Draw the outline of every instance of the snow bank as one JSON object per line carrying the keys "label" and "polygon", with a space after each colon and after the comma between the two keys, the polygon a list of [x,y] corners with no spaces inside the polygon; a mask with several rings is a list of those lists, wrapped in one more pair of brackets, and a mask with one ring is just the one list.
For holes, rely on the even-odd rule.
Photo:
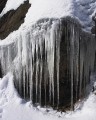
{"label": "snow bank", "polygon": [[[0,96],[2,96],[1,99],[0,97],[0,102],[2,97],[3,98],[5,95],[7,97],[7,101],[9,101],[13,98],[15,94],[17,94],[14,87],[13,75],[10,73],[9,73],[1,79],[0,80]],[[3,96],[3,95],[4,95],[4,96]]]}
{"label": "snow bank", "polygon": [[89,97],[85,102],[81,110],[78,110],[74,112],[68,112],[64,113],[58,112],[49,108],[40,108],[39,106],[34,108],[31,104],[32,103],[28,102],[27,103],[19,97],[14,87],[13,80],[13,75],[10,73],[9,73],[1,79],[0,80],[0,120],[39,120],[37,119],[42,120],[96,120],[96,94],[95,96],[92,92]]}

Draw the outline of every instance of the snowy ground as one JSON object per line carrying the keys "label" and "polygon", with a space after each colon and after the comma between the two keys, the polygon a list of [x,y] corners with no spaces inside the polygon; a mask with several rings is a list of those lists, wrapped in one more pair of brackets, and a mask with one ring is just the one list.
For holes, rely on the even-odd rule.
{"label": "snowy ground", "polygon": [[15,89],[13,83],[13,76],[9,73],[2,79],[0,79],[0,120],[96,120],[96,95],[93,93],[90,94],[89,98],[85,101],[81,110],[77,110],[74,112],[70,112],[62,113],[55,111],[51,109],[46,108],[40,108],[39,106],[36,108],[32,106],[30,102],[27,102],[27,103],[18,96],[18,94]]}

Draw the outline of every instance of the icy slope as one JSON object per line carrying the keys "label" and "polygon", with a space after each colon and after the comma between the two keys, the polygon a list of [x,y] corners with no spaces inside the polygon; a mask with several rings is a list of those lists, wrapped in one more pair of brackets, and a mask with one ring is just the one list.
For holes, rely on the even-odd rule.
{"label": "icy slope", "polygon": [[95,95],[91,93],[89,97],[85,102],[81,110],[77,110],[76,112],[70,113],[72,112],[62,113],[58,112],[51,109],[46,108],[40,108],[39,106],[36,108],[33,107],[30,102],[27,103],[19,97],[14,87],[13,82],[13,75],[10,73],[9,73],[2,79],[0,79],[0,120],[96,120],[96,95]]}

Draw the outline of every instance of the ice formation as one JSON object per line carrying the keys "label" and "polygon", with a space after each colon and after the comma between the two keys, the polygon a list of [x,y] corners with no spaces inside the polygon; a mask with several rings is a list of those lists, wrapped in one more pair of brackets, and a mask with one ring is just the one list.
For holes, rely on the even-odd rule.
{"label": "ice formation", "polygon": [[[60,106],[60,91],[61,93],[60,84],[60,70],[61,50],[61,44],[63,40],[66,44],[63,46],[66,50],[66,54],[67,60],[66,64],[68,64],[66,70],[66,75],[68,78],[68,82],[70,85],[70,92],[71,96],[70,98],[71,108],[73,108],[74,98],[75,101],[83,96],[83,94],[86,94],[86,85],[90,83],[89,77],[90,73],[94,68],[95,55],[96,47],[95,48],[96,42],[93,36],[89,33],[82,31],[81,27],[79,23],[80,22],[84,22],[81,15],[79,17],[75,5],[78,6],[77,3],[83,6],[87,6],[82,4],[76,0],[70,0],[63,2],[61,2],[65,0],[58,0],[48,1],[40,0],[40,5],[38,0],[33,0],[32,2],[33,6],[29,10],[25,18],[25,22],[18,31],[11,33],[5,40],[0,42],[0,58],[2,73],[5,74],[10,71],[13,72],[14,76],[15,87],[18,89],[19,93],[24,98],[28,100],[30,99],[33,103],[37,103],[45,105]],[[90,24],[89,12],[87,17],[89,21]],[[63,18],[63,16],[72,16],[68,17]],[[93,7],[90,7],[90,10],[93,10]],[[53,8],[53,12],[51,14],[50,12]],[[94,0],[90,2],[95,3]],[[91,16],[93,11],[90,12]],[[66,36],[63,39],[62,36]],[[86,16],[85,13],[84,11],[84,16]],[[68,14],[65,12],[68,11]],[[79,19],[79,22],[76,20]],[[59,6],[57,10],[58,4]],[[42,9],[40,9],[41,7],[42,5]],[[79,11],[80,13],[83,11]],[[52,4],[55,3],[57,4]],[[66,4],[66,9],[65,7]]]}
{"label": "ice formation", "polygon": [[[71,81],[71,98],[70,103],[71,101],[71,107],[73,107],[74,97],[73,92],[74,94],[74,88],[76,92],[76,99],[78,99],[78,96],[81,97],[81,93],[86,91],[86,86],[89,82],[89,75],[90,71],[92,71],[94,67],[95,55],[95,38],[86,33],[83,33],[81,29],[80,30],[80,25],[70,18],[65,18],[67,19],[42,19],[28,29],[23,29],[22,31],[18,32],[16,36],[12,35],[11,35],[6,39],[8,40],[12,39],[12,42],[9,43],[5,45],[6,44],[1,44],[0,47],[0,58],[2,69],[3,74],[5,74],[10,71],[13,72],[15,80],[15,85],[19,92],[25,99],[29,99],[33,101],[33,103],[37,103],[46,105],[50,104],[59,106],[60,97],[59,96],[60,91],[59,84],[60,80],[59,76],[60,72],[59,73],[60,65],[60,60],[61,56],[60,55],[61,39],[63,34],[65,34],[65,38],[64,41],[67,41],[67,51],[68,63],[69,65],[67,69],[69,69],[68,73],[69,79],[67,80]],[[54,99],[58,99],[54,101]],[[57,90],[57,95],[56,93]]]}

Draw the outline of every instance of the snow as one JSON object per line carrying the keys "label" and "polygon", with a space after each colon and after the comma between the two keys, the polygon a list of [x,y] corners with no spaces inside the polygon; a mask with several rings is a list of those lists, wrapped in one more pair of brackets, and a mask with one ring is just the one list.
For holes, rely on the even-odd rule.
{"label": "snow", "polygon": [[84,30],[90,31],[91,27],[93,23],[92,22],[92,17],[96,11],[96,0],[38,0],[40,1],[36,0],[30,0],[30,2],[32,5],[32,6],[29,10],[27,14],[25,19],[25,23],[27,24],[32,22],[33,23],[42,18],[60,18],[68,16],[70,16],[77,19],[82,25]]}
{"label": "snow", "polygon": [[30,19],[32,22],[36,21],[41,18],[48,18],[46,17],[51,18],[56,18],[60,17],[59,18],[66,15],[66,16],[71,14],[72,10],[73,12],[72,7],[72,0],[65,0],[67,1],[61,0],[38,0],[40,1],[36,0],[32,0],[32,1],[30,0],[30,2],[32,5],[32,6],[29,11],[26,17],[25,22],[27,19],[29,23]]}
{"label": "snow", "polygon": [[32,107],[34,106],[30,103],[32,102],[26,102],[22,99],[19,96],[15,88],[14,87],[14,82],[13,84],[14,79],[14,75],[13,77],[12,73],[9,73],[6,75],[1,79],[0,80],[0,120],[39,120],[37,119],[42,120],[96,120],[96,95],[94,93],[90,93],[90,96],[88,98],[84,103],[82,108],[77,110],[73,112],[69,112],[63,113],[55,111],[57,110],[52,110],[52,108],[41,108],[40,106],[36,107]]}
{"label": "snow", "polygon": [[15,10],[22,4],[23,4],[24,1],[27,1],[25,0],[7,0],[6,6],[5,7],[0,15],[0,17],[1,17],[9,11],[11,10]]}
{"label": "snow", "polygon": [[[27,14],[26,15],[24,26],[32,25],[30,23],[34,24],[35,23],[40,19],[45,18],[60,18],[68,16],[70,16],[77,19],[82,25],[84,30],[90,31],[92,24],[93,26],[92,20],[92,16],[95,14],[96,10],[96,0],[29,0],[29,1],[31,4],[31,6]],[[1,14],[0,15],[1,17],[5,14],[10,10],[14,9],[15,10],[22,4],[23,4],[24,1],[27,1],[25,0],[8,0],[6,5]]]}

